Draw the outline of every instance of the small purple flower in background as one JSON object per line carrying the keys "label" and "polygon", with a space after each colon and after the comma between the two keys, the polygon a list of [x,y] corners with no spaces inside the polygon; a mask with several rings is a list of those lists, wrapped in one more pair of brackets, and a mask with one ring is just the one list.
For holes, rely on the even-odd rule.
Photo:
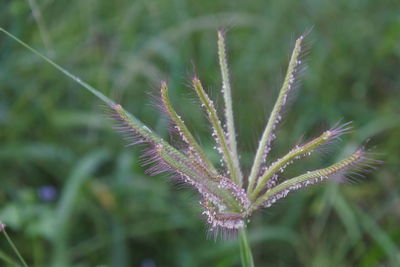
{"label": "small purple flower in background", "polygon": [[140,263],[140,267],[156,267],[156,265],[154,261],[155,260],[149,259],[145,259]]}
{"label": "small purple flower in background", "polygon": [[42,186],[37,189],[37,194],[40,199],[44,201],[49,202],[53,200],[57,197],[57,191],[55,187],[50,185],[44,185],[46,186]]}

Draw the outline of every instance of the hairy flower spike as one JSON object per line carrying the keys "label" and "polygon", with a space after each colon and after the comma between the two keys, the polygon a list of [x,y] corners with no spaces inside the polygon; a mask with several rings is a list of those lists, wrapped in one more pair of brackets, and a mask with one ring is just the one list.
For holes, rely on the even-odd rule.
{"label": "hairy flower spike", "polygon": [[304,36],[300,36],[296,41],[289,64],[287,72],[277,100],[272,111],[260,141],[259,144],[254,161],[249,178],[248,193],[253,188],[255,181],[260,170],[261,164],[265,162],[267,155],[271,148],[271,143],[276,137],[273,132],[282,118],[280,113],[283,107],[287,101],[288,95],[294,88],[296,79],[302,63],[301,59],[300,59],[302,51],[303,46]]}
{"label": "hairy flower spike", "polygon": [[228,189],[219,187],[221,177],[211,173],[209,170],[191,158],[186,156],[157,136],[146,126],[142,126],[140,122],[128,115],[120,105],[112,105],[113,117],[122,125],[123,129],[126,133],[131,134],[136,144],[147,143],[150,147],[144,155],[143,165],[152,165],[147,171],[147,173],[155,175],[167,172],[175,174],[175,177],[191,185],[204,197],[210,200],[217,207],[222,210],[228,209],[238,211],[242,209],[241,204],[237,202],[235,194],[231,192],[234,185]]}
{"label": "hairy flower spike", "polygon": [[186,126],[183,121],[181,117],[177,114],[173,108],[168,96],[168,87],[166,82],[162,82],[161,87],[160,93],[161,101],[162,106],[165,111],[173,124],[174,129],[176,129],[181,139],[187,144],[189,153],[193,155],[196,159],[196,160],[202,164],[207,168],[213,173],[217,173],[213,165],[209,160],[200,146]]}
{"label": "hairy flower spike", "polygon": [[175,178],[194,187],[203,199],[201,203],[204,209],[203,213],[209,226],[210,233],[215,237],[219,235],[225,238],[234,237],[238,229],[245,227],[249,216],[260,207],[269,207],[280,199],[285,197],[291,192],[325,180],[346,181],[372,168],[379,162],[370,158],[368,153],[363,150],[359,149],[345,159],[325,168],[309,172],[290,179],[284,179],[283,174],[287,166],[293,162],[301,159],[337,140],[344,134],[349,133],[352,128],[350,122],[342,124],[338,123],[330,129],[325,131],[319,136],[293,148],[285,155],[275,160],[270,166],[266,167],[264,163],[272,141],[275,137],[274,131],[277,125],[281,120],[281,112],[287,100],[289,93],[295,88],[296,78],[301,68],[304,35],[297,39],[282,87],[259,144],[251,171],[248,177],[246,191],[244,185],[242,172],[240,168],[233,117],[230,83],[226,55],[224,34],[220,31],[218,35],[218,52],[222,78],[222,92],[224,97],[226,125],[223,127],[213,103],[203,88],[200,80],[196,77],[192,80],[193,86],[207,115],[211,125],[212,135],[216,142],[216,148],[222,157],[222,161],[226,167],[226,174],[214,168],[212,163],[188,129],[183,121],[173,108],[169,99],[167,84],[163,82],[160,91],[160,108],[166,113],[179,137],[187,145],[187,149],[181,152],[160,138],[138,120],[124,111],[120,105],[112,105],[113,115],[121,125],[119,129],[132,135],[130,141],[134,144],[147,143],[151,147],[144,155],[145,159],[144,164],[152,166],[146,171],[151,174],[172,173]]}
{"label": "hairy flower spike", "polygon": [[225,42],[224,33],[221,29],[218,33],[218,54],[221,72],[222,78],[222,92],[224,97],[225,107],[226,128],[227,136],[227,140],[230,150],[232,159],[234,166],[234,174],[232,175],[233,179],[237,182],[239,186],[242,186],[243,180],[242,174],[240,169],[239,158],[237,151],[236,134],[234,123],[232,104],[231,89],[229,78],[229,72],[227,62],[225,47]]}
{"label": "hairy flower spike", "polygon": [[193,86],[202,104],[202,106],[206,111],[210,122],[212,127],[212,131],[213,131],[212,135],[215,139],[217,143],[217,147],[216,147],[218,151],[222,156],[227,167],[228,174],[235,183],[240,184],[237,172],[235,170],[235,163],[232,156],[231,151],[229,147],[226,139],[226,135],[221,125],[221,122],[218,117],[217,112],[212,101],[208,96],[204,90],[202,85],[199,79],[196,76],[193,80]]}
{"label": "hairy flower spike", "polygon": [[281,121],[282,109],[287,101],[287,97],[296,85],[296,78],[301,70],[304,35],[297,39],[292,54],[283,84],[257,149],[253,165],[247,181],[243,181],[243,176],[239,164],[233,116],[231,93],[225,47],[224,35],[222,31],[218,32],[218,51],[222,77],[222,91],[224,96],[225,108],[226,132],[222,127],[214,105],[205,92],[198,78],[193,78],[193,85],[209,118],[218,149],[226,166],[227,175],[213,167],[212,163],[188,130],[183,121],[174,110],[169,100],[166,82],[161,85],[161,107],[169,117],[183,142],[188,146],[188,151],[182,152],[164,140],[139,120],[102,93],[66,70],[10,33],[0,27],[1,31],[47,62],[62,73],[76,82],[110,107],[112,116],[118,123],[117,129],[125,133],[128,137],[129,144],[142,144],[147,146],[147,151],[142,154],[142,163],[150,166],[147,172],[151,174],[170,173],[172,177],[192,186],[202,197],[203,214],[208,222],[211,235],[227,238],[236,236],[237,230],[245,227],[249,217],[258,209],[262,207],[269,207],[280,199],[285,197],[291,192],[325,180],[350,181],[368,171],[374,170],[376,165],[382,163],[372,158],[372,154],[361,148],[348,157],[325,168],[307,172],[299,176],[288,179],[282,178],[285,168],[293,161],[304,157],[339,138],[351,129],[349,123],[334,127],[308,142],[294,147],[289,153],[275,161],[267,168],[264,164],[273,139],[275,139],[274,131],[277,125]]}
{"label": "hairy flower spike", "polygon": [[326,145],[337,139],[342,135],[346,133],[351,129],[350,122],[337,127],[334,127],[330,130],[326,131],[318,137],[302,145],[298,146],[294,148],[287,154],[273,163],[263,173],[258,180],[257,185],[255,189],[250,191],[253,199],[255,198],[260,191],[265,188],[266,185],[271,177],[278,172],[283,172],[285,168],[293,162],[293,161],[309,155],[314,151],[322,146]]}
{"label": "hairy flower spike", "polygon": [[318,182],[330,179],[342,181],[346,179],[347,175],[350,179],[355,174],[359,174],[368,170],[369,169],[375,169],[374,165],[381,162],[368,157],[368,153],[362,149],[358,149],[351,155],[347,158],[326,168],[308,172],[302,175],[287,180],[268,190],[261,196],[256,199],[253,203],[252,210],[256,209],[260,206],[269,207],[278,200],[284,197],[286,197],[289,192],[300,189]]}

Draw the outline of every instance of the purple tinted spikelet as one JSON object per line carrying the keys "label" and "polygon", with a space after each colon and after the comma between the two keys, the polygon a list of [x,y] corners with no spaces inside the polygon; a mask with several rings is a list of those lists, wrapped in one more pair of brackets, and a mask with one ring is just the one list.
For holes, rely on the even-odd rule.
{"label": "purple tinted spikelet", "polygon": [[205,198],[209,199],[211,202],[220,207],[225,207],[226,205],[222,199],[208,186],[212,185],[212,181],[208,181],[207,174],[203,172],[203,170],[196,168],[196,165],[191,163],[189,158],[181,158],[178,151],[172,151],[167,147],[157,144],[149,155],[150,159],[149,164],[154,163],[147,171],[150,174],[154,175],[166,172],[170,173],[175,174],[174,178],[180,179],[184,182],[191,185]]}
{"label": "purple tinted spikelet", "polygon": [[209,232],[216,238],[220,236],[224,239],[230,239],[236,237],[237,230],[241,228],[245,227],[245,218],[242,214],[238,213],[220,213],[215,209],[213,204],[206,200],[203,200],[201,203],[204,209],[203,214],[206,218],[206,220],[210,227]]}
{"label": "purple tinted spikelet", "polygon": [[187,146],[185,154],[189,155],[200,164],[202,164],[206,168],[210,169],[210,172],[217,173],[212,163],[208,159],[206,155],[185,124],[182,118],[176,112],[173,108],[168,96],[168,87],[166,82],[162,82],[160,92],[160,104],[161,108],[167,115],[172,125],[173,130],[178,134],[181,139]]}
{"label": "purple tinted spikelet", "polygon": [[118,123],[113,128],[117,130],[123,134],[129,146],[134,145],[146,143],[149,144],[154,144],[157,142],[151,134],[152,131],[145,125],[141,125],[134,120],[130,120],[128,116],[125,112],[121,105],[118,104],[110,106],[111,110],[111,118]]}
{"label": "purple tinted spikelet", "polygon": [[241,207],[241,212],[243,212],[248,209],[251,203],[244,189],[240,187],[231,181],[231,180],[224,177],[220,177],[218,187],[221,188],[228,190],[240,205]]}

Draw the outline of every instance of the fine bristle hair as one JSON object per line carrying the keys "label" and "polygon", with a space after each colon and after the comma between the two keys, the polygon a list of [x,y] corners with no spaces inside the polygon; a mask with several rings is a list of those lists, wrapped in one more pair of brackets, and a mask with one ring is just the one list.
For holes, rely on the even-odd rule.
{"label": "fine bristle hair", "polygon": [[376,170],[379,166],[384,163],[382,160],[375,159],[381,154],[372,152],[365,150],[363,146],[358,149],[361,154],[359,161],[355,163],[349,168],[345,170],[342,174],[338,173],[338,175],[330,177],[331,179],[339,182],[346,183],[358,183],[362,179],[364,179],[366,174]]}
{"label": "fine bristle hair", "polygon": [[123,137],[123,139],[127,142],[127,146],[132,146],[142,144],[151,144],[152,142],[151,140],[144,136],[136,129],[130,125],[127,121],[117,110],[118,109],[122,107],[119,105],[114,105],[112,106],[108,106],[110,119],[114,122],[113,129],[121,133]]}
{"label": "fine bristle hair", "polygon": [[330,151],[331,152],[337,148],[339,143],[343,141],[341,136],[346,135],[351,133],[354,131],[353,122],[351,121],[344,123],[340,120],[331,127],[328,131],[332,133],[332,136],[328,142],[315,149],[315,152],[319,153],[321,155],[325,158],[330,155]]}
{"label": "fine bristle hair", "polygon": [[204,211],[202,213],[205,217],[206,221],[209,226],[207,234],[207,237],[211,239],[211,238],[215,240],[219,239],[226,240],[234,239],[237,237],[237,233],[239,229],[245,227],[245,219],[242,214],[228,213],[220,213],[216,212],[212,205],[205,198],[200,202],[203,207]]}
{"label": "fine bristle hair", "polygon": [[222,227],[218,227],[214,228],[208,228],[206,235],[207,239],[216,241],[219,240],[225,241],[236,240],[237,238],[239,229],[229,229]]}
{"label": "fine bristle hair", "polygon": [[326,142],[317,147],[312,151],[310,152],[321,152],[323,153],[331,149],[330,147],[334,147],[338,142],[342,141],[342,136],[348,134],[352,133],[354,129],[354,128],[352,124],[354,123],[351,121],[345,123],[341,123],[341,121],[339,121],[333,125],[330,129],[323,132],[323,134],[330,135],[327,138]]}
{"label": "fine bristle hair", "polygon": [[141,155],[140,158],[140,164],[145,167],[149,167],[145,170],[145,173],[153,176],[168,172],[172,172],[171,168],[166,164],[163,161],[159,156],[157,149],[154,147],[152,147]]}

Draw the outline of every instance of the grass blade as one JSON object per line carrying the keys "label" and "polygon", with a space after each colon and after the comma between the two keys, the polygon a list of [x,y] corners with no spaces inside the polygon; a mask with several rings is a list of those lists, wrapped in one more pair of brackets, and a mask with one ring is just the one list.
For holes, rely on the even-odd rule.
{"label": "grass blade", "polygon": [[66,253],[70,221],[71,216],[74,211],[74,206],[78,199],[81,191],[81,189],[87,179],[89,179],[91,175],[109,155],[106,150],[98,150],[89,154],[80,160],[67,179],[67,181],[62,193],[58,206],[55,221],[57,228],[53,237],[54,255],[53,262],[53,266],[68,266],[68,254]]}
{"label": "grass blade", "polygon": [[2,231],[7,241],[17,256],[18,258],[21,262],[23,267],[28,267],[28,266],[21,254],[20,254],[18,249],[16,247],[11,239],[7,233],[5,229],[5,225],[0,222],[0,231]]}

